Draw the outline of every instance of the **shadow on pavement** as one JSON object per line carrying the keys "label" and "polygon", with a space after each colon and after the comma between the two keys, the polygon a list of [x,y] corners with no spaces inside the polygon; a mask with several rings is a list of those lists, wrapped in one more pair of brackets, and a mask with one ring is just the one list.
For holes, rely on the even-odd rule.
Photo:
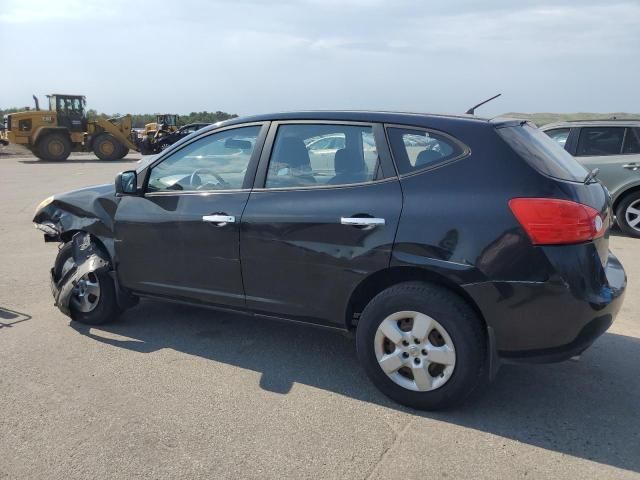
{"label": "shadow on pavement", "polygon": [[0,329],[13,327],[16,324],[30,320],[32,318],[30,315],[12,310],[4,307],[0,307]]}
{"label": "shadow on pavement", "polygon": [[[479,430],[542,448],[640,473],[640,360],[640,338],[607,333],[577,362],[573,361],[551,365],[503,365],[494,383],[456,410],[434,413],[420,412],[405,408],[389,400],[376,390],[358,366],[353,339],[339,333],[304,326],[157,302],[143,301],[139,306],[125,313],[121,321],[94,329],[72,322],[71,326],[82,334],[99,342],[142,353],[167,348],[261,373],[260,388],[284,394],[297,382],[416,415]],[[126,340],[108,338],[104,333],[125,336]]]}

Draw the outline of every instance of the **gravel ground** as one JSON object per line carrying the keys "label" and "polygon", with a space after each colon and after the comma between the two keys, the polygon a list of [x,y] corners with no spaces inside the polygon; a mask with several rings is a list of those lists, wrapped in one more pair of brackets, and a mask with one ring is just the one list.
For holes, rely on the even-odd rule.
{"label": "gravel ground", "polygon": [[45,243],[30,222],[36,205],[47,195],[92,184],[111,182],[116,172],[132,167],[139,156],[131,155],[121,162],[100,162],[90,155],[75,154],[65,163],[44,163],[27,156],[0,150],[0,452],[0,479],[171,478],[404,478],[640,478],[640,333],[639,316],[640,240],[612,235],[611,248],[621,258],[630,280],[625,304],[614,326],[579,360],[554,365],[502,366],[495,382],[460,409],[435,414],[412,411],[387,400],[369,383],[356,361],[353,340],[338,333],[144,300],[109,327],[91,328],[73,324],[53,306],[47,277],[57,246]]}

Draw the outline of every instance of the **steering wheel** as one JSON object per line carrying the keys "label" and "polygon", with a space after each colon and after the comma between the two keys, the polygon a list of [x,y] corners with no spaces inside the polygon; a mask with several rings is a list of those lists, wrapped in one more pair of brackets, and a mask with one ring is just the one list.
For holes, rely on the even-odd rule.
{"label": "steering wheel", "polygon": [[218,174],[208,169],[196,169],[191,175],[189,181],[190,186],[195,187],[197,191],[203,186],[202,181],[198,173],[207,173],[215,177],[219,184],[223,186],[229,186],[229,183],[222,177]]}

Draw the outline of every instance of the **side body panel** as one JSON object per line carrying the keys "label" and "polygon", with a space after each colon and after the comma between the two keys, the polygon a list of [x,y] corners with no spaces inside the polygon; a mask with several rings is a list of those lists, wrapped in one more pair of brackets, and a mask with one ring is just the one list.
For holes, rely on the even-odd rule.
{"label": "side body panel", "polygon": [[[368,275],[389,266],[392,247],[401,210],[402,197],[398,180],[393,179],[360,186],[276,191],[253,191],[243,216],[241,236],[242,268],[248,307],[259,313],[268,315],[289,317],[343,327],[345,323],[346,306],[352,291]],[[372,228],[365,228],[341,224],[341,217],[349,217],[362,214],[385,219],[385,225]]]}
{"label": "side body panel", "polygon": [[209,303],[244,307],[244,296],[240,269],[239,246],[239,223],[230,223],[220,226],[205,222],[201,217],[218,212],[233,216],[239,219],[249,196],[248,192],[190,194],[127,196],[122,198],[115,219],[115,248],[117,256],[117,274],[121,285],[137,292],[169,296]]}

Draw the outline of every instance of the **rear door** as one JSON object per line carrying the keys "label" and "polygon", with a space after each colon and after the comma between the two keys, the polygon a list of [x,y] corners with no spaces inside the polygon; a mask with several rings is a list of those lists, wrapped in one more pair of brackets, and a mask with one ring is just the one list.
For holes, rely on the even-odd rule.
{"label": "rear door", "polygon": [[616,192],[626,185],[640,180],[640,129],[611,126],[582,126],[580,130],[575,154],[578,161],[588,169],[599,168],[598,178],[611,192]]}
{"label": "rear door", "polygon": [[[388,151],[381,125],[339,122],[306,122],[282,122],[272,124],[261,159],[255,185],[242,218],[241,231],[242,271],[248,307],[259,313],[271,316],[296,318],[325,324],[343,326],[349,297],[358,284],[371,273],[388,267],[402,205],[402,193]],[[324,139],[343,139],[342,148],[324,154],[321,162],[309,150]]]}

